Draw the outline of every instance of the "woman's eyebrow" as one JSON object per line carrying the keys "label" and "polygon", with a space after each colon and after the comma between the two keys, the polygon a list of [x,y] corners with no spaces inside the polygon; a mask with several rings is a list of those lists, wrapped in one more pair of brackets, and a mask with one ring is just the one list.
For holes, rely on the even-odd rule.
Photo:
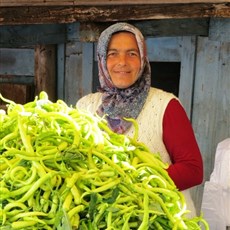
{"label": "woman's eyebrow", "polygon": [[[131,52],[129,51],[134,51],[139,52],[139,50],[135,48],[130,48],[132,49],[128,49],[125,51]],[[120,49],[118,48],[109,48],[108,51],[117,51]]]}
{"label": "woman's eyebrow", "polygon": [[139,52],[139,50],[135,48],[131,48],[133,49],[129,49],[126,51],[134,51]]}

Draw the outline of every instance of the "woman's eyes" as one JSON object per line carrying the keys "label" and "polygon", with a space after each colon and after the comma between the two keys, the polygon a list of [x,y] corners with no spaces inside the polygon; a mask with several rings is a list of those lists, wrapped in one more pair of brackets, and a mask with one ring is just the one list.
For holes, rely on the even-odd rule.
{"label": "woman's eyes", "polygon": [[111,56],[109,57],[114,56],[115,56],[119,53],[115,52],[108,52],[107,56]]}
{"label": "woman's eyes", "polygon": [[131,56],[139,56],[137,52],[132,51],[128,53],[130,57]]}
{"label": "woman's eyes", "polygon": [[[140,55],[136,52],[134,51],[130,51],[125,54],[131,57],[137,57]],[[119,55],[119,52],[108,52],[107,56],[110,57],[115,57]]]}

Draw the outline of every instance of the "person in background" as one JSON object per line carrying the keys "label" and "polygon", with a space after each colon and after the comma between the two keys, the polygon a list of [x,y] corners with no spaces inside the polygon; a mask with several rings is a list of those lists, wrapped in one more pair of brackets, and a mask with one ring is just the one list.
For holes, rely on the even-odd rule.
{"label": "person in background", "polygon": [[144,143],[152,153],[160,153],[161,157],[164,162],[169,164],[167,171],[177,187],[185,196],[187,207],[191,212],[188,216],[192,217],[196,215],[196,211],[191,197],[189,188],[201,184],[203,180],[203,163],[201,154],[190,122],[178,98],[172,94],[156,88],[151,87],[151,70],[147,55],[145,40],[140,30],[128,23],[116,23],[103,31],[100,36],[98,42],[97,51],[100,87],[97,92],[82,97],[77,103],[77,108],[86,110],[98,115],[103,116],[107,119],[109,127],[115,132],[130,136],[134,135],[135,130],[132,123],[122,118],[132,118],[136,120],[139,126],[138,137],[138,141]]}

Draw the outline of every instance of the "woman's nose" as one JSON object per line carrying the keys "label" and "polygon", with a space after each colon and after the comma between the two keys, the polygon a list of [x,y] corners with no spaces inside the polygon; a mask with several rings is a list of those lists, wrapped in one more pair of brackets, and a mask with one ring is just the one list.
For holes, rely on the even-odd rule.
{"label": "woman's nose", "polygon": [[126,55],[119,55],[119,60],[118,60],[120,65],[125,65],[127,60],[126,57]]}

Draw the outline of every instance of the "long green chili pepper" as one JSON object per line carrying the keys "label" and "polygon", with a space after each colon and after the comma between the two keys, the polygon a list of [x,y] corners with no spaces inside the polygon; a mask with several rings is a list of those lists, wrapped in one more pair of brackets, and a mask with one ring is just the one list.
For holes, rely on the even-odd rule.
{"label": "long green chili pepper", "polygon": [[60,99],[55,102],[49,101],[48,96],[45,92],[41,92],[33,101],[21,105],[7,99],[0,95],[0,99],[7,103],[7,111],[0,110],[0,229],[46,230],[85,230],[116,230],[120,229],[125,230],[151,230],[159,229],[196,230],[201,229],[201,225],[207,230],[209,230],[209,226],[202,216],[189,219],[186,215],[186,206],[183,194],[179,191],[165,170],[168,166],[160,160],[159,153],[151,153],[144,143],[138,143],[138,126],[135,120],[127,118],[128,121],[133,122],[135,130],[134,136],[130,138],[124,135],[117,134],[110,130],[105,119],[68,105]]}

